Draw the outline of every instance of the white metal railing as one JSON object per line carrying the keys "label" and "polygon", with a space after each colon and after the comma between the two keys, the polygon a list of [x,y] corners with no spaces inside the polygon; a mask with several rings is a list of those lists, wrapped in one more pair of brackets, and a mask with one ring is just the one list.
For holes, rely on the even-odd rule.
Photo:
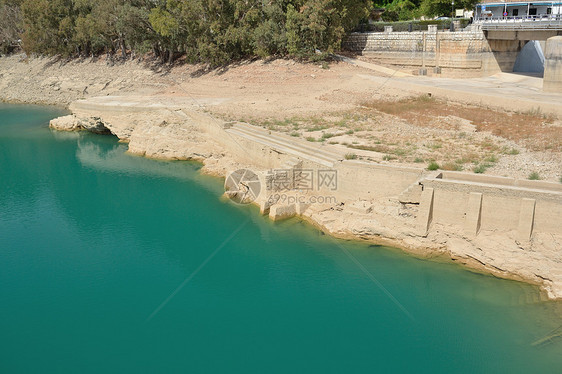
{"label": "white metal railing", "polygon": [[562,29],[562,17],[561,13],[556,15],[542,15],[520,16],[510,16],[488,17],[477,16],[474,22],[482,25],[482,29],[533,29],[537,30],[544,29]]}

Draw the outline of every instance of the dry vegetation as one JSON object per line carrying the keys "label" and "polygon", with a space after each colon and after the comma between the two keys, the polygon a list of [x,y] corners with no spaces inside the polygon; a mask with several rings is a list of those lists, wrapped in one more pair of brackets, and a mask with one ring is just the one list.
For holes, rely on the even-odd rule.
{"label": "dry vegetation", "polygon": [[[439,169],[483,173],[497,166],[500,160],[517,157],[522,152],[538,152],[556,157],[562,150],[562,127],[556,118],[543,115],[540,111],[521,113],[504,112],[491,109],[449,103],[423,95],[394,101],[376,100],[363,103],[356,110],[334,113],[325,116],[295,117],[281,119],[253,117],[236,119],[255,124],[313,142],[322,142],[346,148],[346,158],[358,158],[380,162],[389,162],[405,164],[421,164],[431,170]],[[540,178],[531,165],[529,170],[519,170],[522,178],[533,174],[533,179]],[[560,178],[555,170],[542,172],[556,180]]]}
{"label": "dry vegetation", "polygon": [[534,111],[519,113],[500,112],[492,109],[464,106],[448,103],[425,96],[420,96],[415,98],[403,99],[397,102],[389,101],[373,101],[365,104],[366,107],[397,116],[419,126],[440,127],[439,117],[454,116],[471,121],[478,132],[489,132],[495,135],[514,141],[523,146],[535,151],[552,150],[558,152],[562,151],[562,134],[559,126],[553,126],[555,118],[542,114],[539,109]]}

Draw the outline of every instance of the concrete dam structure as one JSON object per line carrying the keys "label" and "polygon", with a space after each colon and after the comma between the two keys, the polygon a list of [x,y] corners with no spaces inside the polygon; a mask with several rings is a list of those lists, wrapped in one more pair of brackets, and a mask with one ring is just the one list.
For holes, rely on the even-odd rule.
{"label": "concrete dam structure", "polygon": [[538,45],[545,44],[544,59],[532,59],[532,61],[544,61],[543,66],[527,67],[527,71],[544,71],[544,90],[551,92],[562,92],[562,29],[538,30],[486,30],[485,25],[473,25],[468,29],[456,32],[438,31],[436,26],[429,26],[428,31],[406,32],[393,32],[391,27],[386,27],[385,32],[353,33],[344,42],[345,49],[368,57],[383,64],[401,66],[425,74],[426,71],[434,74],[461,72],[467,76],[486,76],[501,72],[513,72],[518,56],[529,41],[541,41]]}

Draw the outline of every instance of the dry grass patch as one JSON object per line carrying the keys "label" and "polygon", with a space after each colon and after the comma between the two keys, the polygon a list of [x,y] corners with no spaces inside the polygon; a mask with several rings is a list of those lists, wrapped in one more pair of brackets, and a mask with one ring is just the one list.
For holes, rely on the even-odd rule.
{"label": "dry grass patch", "polygon": [[[377,100],[362,104],[364,108],[390,114],[403,119],[414,125],[422,127],[435,127],[436,119],[448,116],[452,116],[468,120],[476,127],[476,131],[482,132],[486,131],[498,136],[514,141],[532,150],[537,151],[551,150],[557,152],[562,151],[562,127],[552,125],[556,118],[544,115],[538,110],[519,113],[513,113],[503,112],[491,109],[453,104],[424,95],[395,101]],[[458,130],[454,124],[449,124],[450,130]]]}

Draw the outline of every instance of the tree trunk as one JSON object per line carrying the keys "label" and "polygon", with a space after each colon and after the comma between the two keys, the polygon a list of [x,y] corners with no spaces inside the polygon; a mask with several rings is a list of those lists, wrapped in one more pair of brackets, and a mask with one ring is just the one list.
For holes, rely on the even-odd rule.
{"label": "tree trunk", "polygon": [[169,53],[168,58],[168,63],[170,66],[173,62],[174,58],[174,52],[171,50],[169,50],[168,53]]}
{"label": "tree trunk", "polygon": [[122,58],[124,60],[126,60],[127,56],[126,51],[125,41],[122,35],[120,37],[120,42]]}

